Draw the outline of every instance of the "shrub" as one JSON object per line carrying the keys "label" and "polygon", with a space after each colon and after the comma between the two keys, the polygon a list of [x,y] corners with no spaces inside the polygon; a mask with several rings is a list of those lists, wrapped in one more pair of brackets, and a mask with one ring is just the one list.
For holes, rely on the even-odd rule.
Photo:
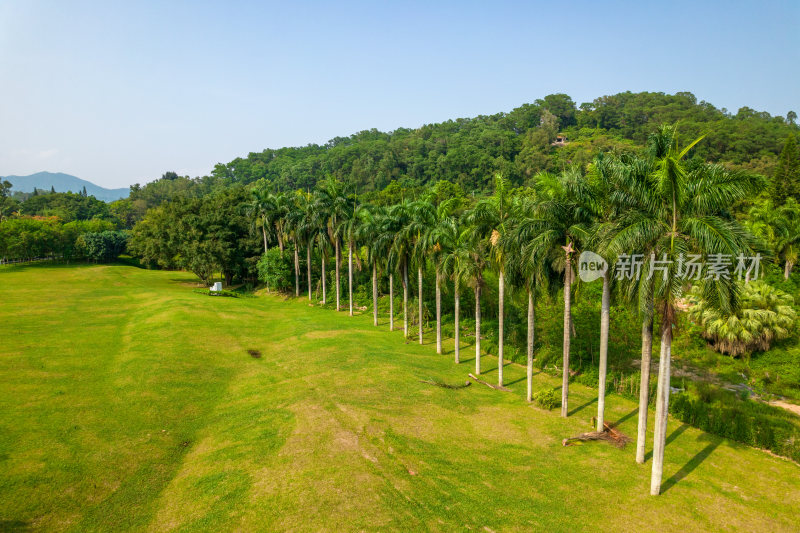
{"label": "shrub", "polygon": [[286,251],[282,254],[279,248],[270,248],[267,252],[263,254],[258,262],[257,267],[259,280],[265,283],[270,290],[287,290],[293,287],[294,282],[293,259],[292,252]]}
{"label": "shrub", "polygon": [[708,384],[692,384],[687,391],[673,396],[670,402],[670,413],[681,421],[708,432],[746,444],[765,449],[800,462],[800,426],[796,417],[782,409],[741,397],[734,392],[718,388]]}
{"label": "shrub", "polygon": [[539,407],[550,410],[561,406],[561,401],[560,392],[553,388],[538,391],[532,395],[533,402]]}

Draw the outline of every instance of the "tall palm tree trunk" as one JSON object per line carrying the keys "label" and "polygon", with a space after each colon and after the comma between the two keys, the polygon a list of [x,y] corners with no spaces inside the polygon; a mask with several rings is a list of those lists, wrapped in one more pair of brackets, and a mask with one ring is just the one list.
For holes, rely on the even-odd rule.
{"label": "tall palm tree trunk", "polygon": [[568,417],[569,370],[570,348],[571,336],[570,332],[571,322],[571,262],[568,252],[564,276],[564,321],[563,344],[563,353],[562,392],[562,396],[561,417]]}
{"label": "tall palm tree trunk", "polygon": [[791,274],[792,268],[793,268],[793,264],[792,262],[787,260],[785,263],[784,272],[784,276],[785,280],[788,280]]}
{"label": "tall palm tree trunk", "polygon": [[480,375],[481,371],[480,358],[481,353],[480,348],[481,317],[480,304],[480,294],[481,292],[479,284],[474,289],[475,297],[475,346],[476,374]]}
{"label": "tall palm tree trunk", "polygon": [[459,323],[460,319],[460,299],[458,279],[456,278],[454,282],[454,308],[455,318],[454,329],[454,338],[455,346],[454,350],[455,354],[455,363],[460,364],[460,327]]}
{"label": "tall palm tree trunk", "polygon": [[671,306],[667,303],[662,319],[659,369],[654,434],[653,458],[650,495],[656,495],[660,494],[663,472],[663,464],[668,416],[668,408],[670,392],[670,374],[672,330],[671,321],[672,311]]}
{"label": "tall palm tree trunk", "polygon": [[606,386],[608,343],[610,320],[610,277],[607,271],[603,277],[603,284],[601,306],[599,364],[598,408],[597,423],[597,431],[601,433],[604,429],[604,417]]}
{"label": "tall palm tree trunk", "polygon": [[533,367],[534,328],[535,324],[535,312],[533,295],[533,291],[529,289],[528,292],[528,313],[527,336],[527,393],[526,397],[528,402],[532,402],[532,389]]}
{"label": "tall palm tree trunk", "polygon": [[267,239],[265,227],[262,224],[262,231],[264,246],[264,253],[267,253],[268,249],[267,244]]}
{"label": "tall palm tree trunk", "polygon": [[499,291],[498,333],[498,385],[503,387],[504,349],[504,273],[501,268],[499,275],[498,287]]}
{"label": "tall palm tree trunk", "polygon": [[349,301],[349,315],[353,317],[353,244],[351,241],[348,246],[348,279]]}
{"label": "tall palm tree trunk", "polygon": [[438,265],[435,274],[435,286],[436,308],[436,338],[437,354],[442,354],[442,344],[441,321],[441,291]]}
{"label": "tall palm tree trunk", "polygon": [[423,277],[422,267],[418,267],[418,330],[419,344],[422,345],[423,343],[423,297],[422,293]]}
{"label": "tall palm tree trunk", "polygon": [[299,297],[299,259],[297,241],[294,241],[294,260],[295,282],[295,287],[296,297]]}
{"label": "tall palm tree trunk", "polygon": [[389,327],[390,331],[394,331],[394,304],[393,299],[394,295],[393,288],[393,273],[390,272],[389,277],[389,284],[390,308]]}
{"label": "tall palm tree trunk", "polygon": [[308,295],[308,299],[310,303],[312,300],[312,294],[311,271],[311,244],[309,241],[307,248],[307,273]]}
{"label": "tall palm tree trunk", "polygon": [[378,298],[377,275],[377,264],[373,261],[372,277],[373,299],[373,320],[374,326],[378,326]]}
{"label": "tall palm tree trunk", "polygon": [[407,340],[408,336],[408,310],[407,306],[408,300],[408,270],[407,261],[404,257],[403,272],[403,309],[404,331],[404,336]]}
{"label": "tall palm tree trunk", "polygon": [[336,288],[336,311],[340,311],[340,250],[338,238],[337,237],[335,244],[335,282]]}
{"label": "tall palm tree trunk", "polygon": [[638,421],[637,442],[636,462],[640,464],[644,463],[645,459],[649,397],[650,378],[652,355],[653,325],[652,302],[651,300],[647,314],[643,317],[642,326],[641,369]]}
{"label": "tall palm tree trunk", "polygon": [[327,304],[327,294],[326,271],[326,261],[325,252],[323,251],[321,259],[321,264],[322,286],[322,296],[323,304]]}

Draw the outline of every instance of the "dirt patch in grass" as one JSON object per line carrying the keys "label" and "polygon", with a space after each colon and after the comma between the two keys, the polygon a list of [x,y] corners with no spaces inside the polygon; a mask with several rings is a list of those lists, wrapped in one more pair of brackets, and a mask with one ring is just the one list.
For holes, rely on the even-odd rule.
{"label": "dirt patch in grass", "polygon": [[248,349],[247,352],[251,357],[258,359],[259,359],[263,356],[259,350],[252,349]]}

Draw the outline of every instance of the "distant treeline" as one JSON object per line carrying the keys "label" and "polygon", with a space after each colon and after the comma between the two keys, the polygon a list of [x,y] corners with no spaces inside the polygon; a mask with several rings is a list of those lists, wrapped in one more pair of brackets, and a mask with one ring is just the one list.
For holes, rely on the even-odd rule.
{"label": "distant treeline", "polygon": [[[550,95],[505,113],[452,120],[415,129],[400,128],[391,132],[370,130],[332,139],[327,144],[263,150],[215,167],[209,176],[192,179],[168,172],[161,179],[143,186],[132,185],[129,203],[139,213],[174,196],[201,196],[222,187],[265,179],[276,190],[312,190],[327,174],[336,177],[367,201],[375,202],[370,196],[394,183],[410,195],[428,183],[445,180],[458,185],[471,196],[491,189],[491,176],[500,171],[515,186],[529,185],[532,177],[540,171],[559,172],[572,166],[584,168],[599,151],[640,152],[648,135],[660,124],[675,124],[682,143],[706,134],[703,141],[692,151],[692,156],[710,162],[718,162],[771,177],[778,163],[779,154],[788,135],[798,132],[795,113],[780,117],[744,107],[733,113],[696,99],[692,93],[684,92],[675,94],[626,92],[611,96],[605,96],[579,106],[566,94]],[[555,142],[558,135],[567,142]]]}

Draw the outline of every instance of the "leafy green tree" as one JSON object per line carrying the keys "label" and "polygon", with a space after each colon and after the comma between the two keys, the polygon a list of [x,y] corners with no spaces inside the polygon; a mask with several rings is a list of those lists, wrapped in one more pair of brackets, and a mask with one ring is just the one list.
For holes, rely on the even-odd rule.
{"label": "leafy green tree", "polygon": [[796,138],[794,134],[789,134],[785,140],[773,178],[771,190],[771,197],[775,205],[781,205],[789,198],[794,198],[796,199],[800,197],[800,151],[798,147]]}

